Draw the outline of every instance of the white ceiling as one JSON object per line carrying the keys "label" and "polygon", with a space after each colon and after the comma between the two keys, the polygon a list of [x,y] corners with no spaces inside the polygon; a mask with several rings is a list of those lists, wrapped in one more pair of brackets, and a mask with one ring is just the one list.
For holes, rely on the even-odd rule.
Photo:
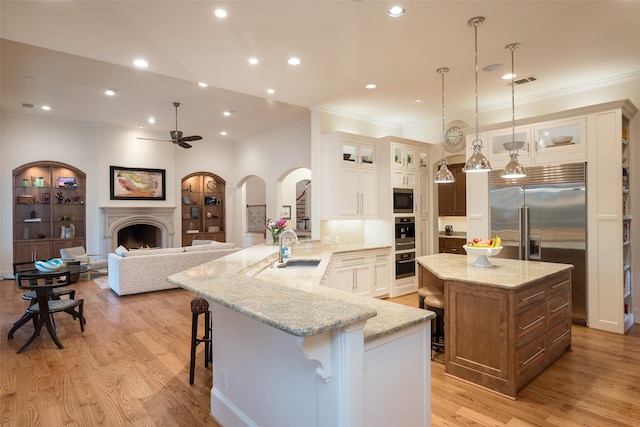
{"label": "white ceiling", "polygon": [[[501,70],[479,73],[479,107],[510,107],[511,87],[499,78],[510,69],[510,54],[504,46],[515,41],[522,45],[514,54],[518,77],[535,76],[537,81],[516,87],[516,104],[553,95],[640,77],[640,1],[631,1],[349,1],[95,1],[4,1],[0,2],[2,109],[6,111],[167,131],[176,127],[172,101],[181,101],[177,126],[187,135],[200,134],[208,141],[238,140],[308,116],[308,107],[320,106],[401,126],[441,120],[441,81],[436,69],[445,66],[452,70],[445,76],[447,118],[474,110],[474,30],[467,23],[473,16],[485,16],[486,22],[478,28],[478,60],[480,69],[489,64],[504,63]],[[408,13],[394,20],[385,13],[393,3],[402,4]],[[141,55],[151,63],[146,71],[133,68],[132,60]],[[229,15],[223,20],[212,15],[215,7],[224,7]],[[285,62],[292,54],[301,58],[302,64],[294,68]],[[106,88],[118,89],[117,97],[107,98],[102,94]],[[223,109],[236,111],[229,119],[221,116]],[[158,119],[154,126],[144,122],[150,114]],[[248,65],[248,57],[259,57],[259,65]],[[53,111],[43,113],[38,106],[49,104]],[[364,90],[364,84],[374,82],[376,90]],[[204,90],[196,85],[201,80],[211,85]],[[266,88],[275,88],[275,95],[266,95]],[[230,132],[227,137],[218,136],[221,129]],[[22,103],[34,104],[34,109],[23,108]],[[423,105],[412,102],[418,98],[426,100]]]}

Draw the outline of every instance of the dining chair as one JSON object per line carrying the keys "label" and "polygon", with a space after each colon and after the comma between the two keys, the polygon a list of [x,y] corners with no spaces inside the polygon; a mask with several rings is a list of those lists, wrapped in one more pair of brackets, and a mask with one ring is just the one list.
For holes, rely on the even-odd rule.
{"label": "dining chair", "polygon": [[8,339],[13,339],[15,331],[30,321],[34,321],[35,327],[32,335],[17,353],[24,351],[40,333],[44,325],[52,339],[59,349],[65,348],[57,337],[55,325],[52,320],[52,314],[60,312],[65,312],[71,315],[74,319],[79,319],[81,331],[84,331],[85,320],[84,315],[84,299],[50,299],[54,289],[65,287],[69,285],[71,275],[69,270],[62,269],[56,272],[46,273],[32,273],[28,272],[18,273],[16,279],[18,288],[29,291],[34,291],[36,295],[36,302],[28,306],[23,317],[14,325],[9,333]]}
{"label": "dining chair", "polygon": [[[21,273],[35,273],[37,270],[35,266],[35,261],[27,261],[25,262],[21,262],[13,263],[13,276],[17,284],[17,276]],[[59,288],[53,288],[51,293],[49,296],[50,299],[60,299],[60,297],[69,295],[69,299],[75,299],[75,290],[61,287]],[[26,322],[21,322],[25,318],[34,320],[34,328],[36,325],[36,319],[25,312],[21,318],[13,324],[12,328],[9,334],[12,338],[14,332]],[[35,290],[31,290],[21,296],[22,299],[28,301],[30,306],[38,302]],[[55,328],[55,323],[52,318],[52,322]],[[17,323],[20,326],[16,327]]]}

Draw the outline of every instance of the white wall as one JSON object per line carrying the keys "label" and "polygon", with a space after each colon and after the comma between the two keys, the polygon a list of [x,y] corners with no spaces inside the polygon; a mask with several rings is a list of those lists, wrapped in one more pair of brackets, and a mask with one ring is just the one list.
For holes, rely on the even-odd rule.
{"label": "white wall", "polygon": [[[266,184],[266,218],[279,218],[282,204],[281,197],[281,182],[290,171],[300,168],[311,168],[310,120],[306,119],[236,143],[234,148],[236,177],[233,187],[236,200],[240,195],[236,193],[247,177],[254,175],[264,180]],[[238,241],[242,241],[243,229],[238,221],[234,226],[233,235],[238,237]],[[235,200],[236,212],[243,212],[241,203]]]}

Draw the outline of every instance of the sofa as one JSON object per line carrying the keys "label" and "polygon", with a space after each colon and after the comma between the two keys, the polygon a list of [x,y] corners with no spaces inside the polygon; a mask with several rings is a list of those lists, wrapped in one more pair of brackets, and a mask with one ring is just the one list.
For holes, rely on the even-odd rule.
{"label": "sofa", "polygon": [[186,269],[209,262],[240,250],[240,248],[235,248],[233,243],[223,243],[214,241],[210,243],[177,248],[144,249],[128,250],[121,246],[115,252],[108,255],[108,286],[119,296],[176,288],[174,284],[169,283],[166,279],[168,276]]}

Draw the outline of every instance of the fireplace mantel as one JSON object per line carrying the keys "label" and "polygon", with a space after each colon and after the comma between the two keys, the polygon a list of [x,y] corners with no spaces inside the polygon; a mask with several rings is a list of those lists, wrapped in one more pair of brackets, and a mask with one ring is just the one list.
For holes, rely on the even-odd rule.
{"label": "fireplace mantel", "polygon": [[174,215],[175,207],[100,207],[105,213],[105,238],[109,252],[116,251],[117,235],[120,230],[125,227],[136,224],[148,224],[157,227],[161,230],[162,247],[173,247],[174,225],[173,217]]}

